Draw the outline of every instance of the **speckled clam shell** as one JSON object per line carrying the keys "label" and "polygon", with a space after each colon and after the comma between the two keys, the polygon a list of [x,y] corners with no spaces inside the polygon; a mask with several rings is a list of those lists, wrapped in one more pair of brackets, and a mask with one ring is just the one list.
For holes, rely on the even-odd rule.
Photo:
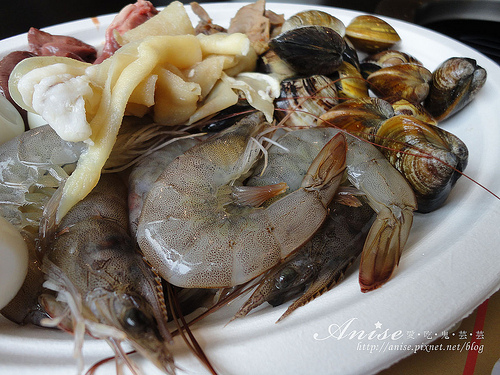
{"label": "speckled clam shell", "polygon": [[378,98],[369,97],[348,100],[337,105],[319,118],[323,121],[319,124],[323,126],[337,127],[345,130],[351,134],[364,137],[370,140],[371,134],[386,120],[394,115],[393,107],[386,101]]}
{"label": "speckled clam shell", "polygon": [[358,50],[368,53],[375,53],[390,48],[400,41],[401,38],[393,27],[385,21],[376,16],[368,15],[362,15],[354,18],[346,27],[346,35]]}
{"label": "speckled clam shell", "polygon": [[423,66],[409,63],[405,63],[380,69],[369,75],[367,79],[373,92],[380,97],[398,97],[409,100],[411,102],[420,103],[426,98],[429,92],[429,87],[432,77],[431,72]]}
{"label": "speckled clam shell", "polygon": [[476,60],[468,58],[454,57],[443,62],[433,73],[432,78],[432,83],[430,87],[429,94],[424,104],[426,109],[438,120],[443,120],[458,112],[473,100],[486,81],[487,75],[486,70],[477,64]]}
{"label": "speckled clam shell", "polygon": [[284,121],[284,125],[295,128],[301,128],[305,127],[316,126],[318,117],[326,112],[338,104],[337,91],[334,82],[328,77],[321,75],[312,75],[314,76],[285,79],[281,83],[281,90],[280,97],[275,100],[276,111],[275,112],[277,118]]}
{"label": "speckled clam shell", "polygon": [[417,197],[419,212],[430,212],[440,207],[444,202],[467,164],[468,158],[468,151],[466,145],[456,136],[436,126],[428,124],[413,117],[404,115],[398,115],[391,118],[382,123],[375,133],[375,142],[381,146],[381,151],[396,169],[402,173],[411,185]]}
{"label": "speckled clam shell", "polygon": [[346,28],[344,24],[341,20],[326,12],[321,11],[317,10],[308,10],[297,13],[286,20],[282,26],[281,32],[283,32],[300,27],[305,26],[309,26],[313,25],[329,27],[336,31],[341,37],[344,37]]}

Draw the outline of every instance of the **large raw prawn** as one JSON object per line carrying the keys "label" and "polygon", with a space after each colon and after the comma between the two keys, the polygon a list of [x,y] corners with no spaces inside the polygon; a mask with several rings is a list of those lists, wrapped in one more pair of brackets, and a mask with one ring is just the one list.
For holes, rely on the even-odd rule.
{"label": "large raw prawn", "polygon": [[[42,212],[50,212],[51,200],[57,201],[57,190],[64,182],[73,169],[85,145],[64,141],[48,125],[25,132],[20,136],[0,146],[0,156],[4,166],[0,175],[0,214],[20,231],[30,252],[30,261],[28,274],[21,289],[11,302],[1,310],[2,315],[19,324],[56,325],[75,334],[75,354],[79,360],[80,371],[83,364],[80,351],[85,333],[107,340],[132,371],[138,372],[119,343],[125,339],[160,368],[168,372],[174,372],[173,362],[167,347],[170,335],[166,327],[166,308],[160,280],[137,251],[137,245],[130,235],[128,229],[127,189],[116,175],[110,174],[103,176],[98,186],[89,196],[74,207],[55,230],[49,230],[46,235],[55,234],[55,238],[42,239],[38,234],[43,232]],[[46,319],[50,316],[54,318],[51,323]]]}
{"label": "large raw prawn", "polygon": [[82,367],[81,350],[85,333],[106,340],[114,350],[117,357],[123,360],[133,373],[139,373],[137,367],[129,358],[121,345],[121,341],[127,341],[139,352],[149,359],[159,368],[173,374],[175,367],[168,346],[171,336],[166,326],[167,312],[160,280],[144,261],[128,231],[127,194],[125,186],[116,175],[105,175],[87,197],[72,208],[60,223],[56,237],[44,257],[42,268],[46,276],[45,287],[58,293],[56,299],[48,293],[41,296],[43,307],[55,319],[51,323],[75,334],[75,353]]}
{"label": "large raw prawn", "polygon": [[[374,290],[388,280],[398,263],[413,222],[413,212],[416,208],[416,200],[413,191],[402,175],[396,171],[380,152],[372,145],[346,134],[347,143],[346,170],[347,177],[352,184],[364,194],[373,210],[377,213],[377,217],[369,232],[362,253],[359,278],[362,291]],[[340,130],[331,128],[311,128],[288,132],[276,140],[280,147],[274,145],[269,148],[269,160],[266,166],[262,164],[247,183],[251,185],[267,185],[283,181],[289,186],[291,192],[296,188],[309,163],[316,155]]]}
{"label": "large raw prawn", "polygon": [[[312,163],[299,187],[285,197],[277,200],[267,208],[261,208],[239,203],[233,196],[234,185],[250,171],[261,151],[262,147],[256,137],[268,127],[262,113],[256,112],[208,140],[192,148],[169,164],[153,186],[146,199],[139,221],[137,236],[139,244],[146,258],[166,280],[175,285],[185,287],[226,287],[241,284],[261,274],[309,240],[326,218],[328,205],[332,199],[342,178],[345,165],[345,140],[342,134],[334,138]],[[283,190],[283,183],[271,187],[279,192]]]}

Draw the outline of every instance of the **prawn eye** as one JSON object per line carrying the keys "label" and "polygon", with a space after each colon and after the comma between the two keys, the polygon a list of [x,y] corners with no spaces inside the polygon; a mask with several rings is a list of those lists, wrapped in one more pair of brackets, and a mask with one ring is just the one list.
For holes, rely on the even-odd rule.
{"label": "prawn eye", "polygon": [[137,308],[131,308],[126,311],[124,319],[124,323],[127,328],[137,332],[142,332],[147,330],[151,325],[150,319],[140,310]]}
{"label": "prawn eye", "polygon": [[286,289],[292,286],[293,286],[294,281],[298,278],[298,274],[296,270],[290,267],[285,267],[282,271],[277,278],[275,284],[277,289]]}

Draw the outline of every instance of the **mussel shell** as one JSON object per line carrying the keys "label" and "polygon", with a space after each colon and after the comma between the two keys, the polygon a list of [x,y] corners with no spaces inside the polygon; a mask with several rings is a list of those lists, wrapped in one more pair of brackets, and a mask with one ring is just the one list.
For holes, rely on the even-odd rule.
{"label": "mussel shell", "polygon": [[390,48],[400,41],[401,39],[395,29],[389,24],[383,20],[375,16],[369,15],[363,15],[355,17],[346,28],[346,35],[356,48],[362,52],[371,53],[375,53]]}
{"label": "mussel shell", "polygon": [[428,124],[410,116],[398,115],[387,120],[377,129],[375,142],[381,146],[381,151],[396,169],[402,173],[413,188],[417,199],[419,212],[429,212],[438,208],[444,203],[457,180],[461,176],[460,172],[465,169],[468,159],[468,151],[466,145],[454,135],[436,126]]}
{"label": "mussel shell", "polygon": [[339,99],[353,99],[367,97],[369,96],[368,87],[366,80],[362,76],[360,72],[351,64],[345,61],[344,61],[338,69],[333,77],[337,88],[338,94]]}
{"label": "mussel shell", "polygon": [[345,43],[342,37],[331,28],[322,26],[305,26],[284,32],[269,41],[270,48],[294,70],[299,74],[305,75],[322,74],[331,74],[339,67],[343,60],[342,56],[345,49]]}
{"label": "mussel shell", "polygon": [[334,82],[328,77],[321,75],[314,75],[306,77],[290,78],[282,81],[280,97],[275,100],[275,115],[279,120],[283,120],[286,126],[297,128],[316,126],[317,118],[338,104],[337,91]]}
{"label": "mussel shell", "polygon": [[413,103],[405,99],[402,99],[398,97],[384,99],[389,102],[392,106],[394,110],[394,115],[404,115],[411,116],[418,119],[422,121],[433,125],[437,125],[437,120],[426,110],[424,106],[418,103]]}
{"label": "mussel shell", "polygon": [[432,77],[431,72],[423,66],[416,64],[406,63],[380,69],[369,75],[367,79],[373,92],[380,97],[390,97],[394,96],[406,99],[411,102],[420,103],[426,98],[429,92],[429,87]]}
{"label": "mussel shell", "polygon": [[337,127],[345,130],[351,134],[358,136],[366,136],[366,139],[371,140],[371,136],[383,122],[394,115],[393,107],[387,101],[377,98],[367,97],[365,98],[353,99],[340,103],[324,114],[319,117],[323,122],[318,123],[321,126]]}
{"label": "mussel shell", "polygon": [[486,81],[487,75],[486,70],[477,64],[476,60],[470,58],[454,57],[443,62],[433,73],[432,78],[432,83],[430,87],[429,94],[424,104],[425,108],[439,121],[451,116],[459,111],[472,101],[478,92],[483,86]]}
{"label": "mussel shell", "polygon": [[297,13],[286,20],[282,26],[281,32],[283,32],[294,29],[299,27],[315,25],[319,26],[323,26],[331,28],[338,33],[341,37],[345,37],[345,26],[343,22],[339,19],[329,14],[329,13],[317,10],[308,10]]}

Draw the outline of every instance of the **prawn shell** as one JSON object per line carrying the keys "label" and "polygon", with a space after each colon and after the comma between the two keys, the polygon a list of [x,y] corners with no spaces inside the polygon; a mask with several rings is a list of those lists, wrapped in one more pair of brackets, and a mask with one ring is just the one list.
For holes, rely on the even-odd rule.
{"label": "prawn shell", "polygon": [[426,109],[438,120],[443,120],[458,112],[473,100],[486,81],[487,77],[487,71],[477,64],[476,60],[468,58],[454,57],[442,63],[432,74],[432,81],[429,94],[424,104]]}
{"label": "prawn shell", "polygon": [[429,70],[422,66],[417,64],[406,63],[382,68],[369,75],[367,79],[372,90],[377,96],[382,97],[398,96],[411,102],[420,103],[426,98],[429,92],[429,85],[432,79],[432,74]]}
{"label": "prawn shell", "polygon": [[375,136],[382,152],[395,168],[403,174],[412,187],[417,198],[419,212],[431,212],[443,204],[462,172],[466,168],[468,157],[468,151],[466,145],[457,137],[441,128],[424,122],[410,116],[398,115],[387,120],[378,128]]}
{"label": "prawn shell", "polygon": [[305,26],[283,32],[276,37],[270,40],[269,44],[270,48],[296,72],[303,75],[319,74],[323,74],[327,75],[332,73],[339,67],[343,60],[342,56],[345,49],[345,43],[342,37],[335,31],[329,27],[319,26]]}
{"label": "prawn shell", "polygon": [[368,53],[375,53],[389,48],[393,46],[401,40],[400,36],[392,26],[380,18],[370,15],[362,15],[354,18],[346,27],[346,35],[356,48],[360,51]]}

